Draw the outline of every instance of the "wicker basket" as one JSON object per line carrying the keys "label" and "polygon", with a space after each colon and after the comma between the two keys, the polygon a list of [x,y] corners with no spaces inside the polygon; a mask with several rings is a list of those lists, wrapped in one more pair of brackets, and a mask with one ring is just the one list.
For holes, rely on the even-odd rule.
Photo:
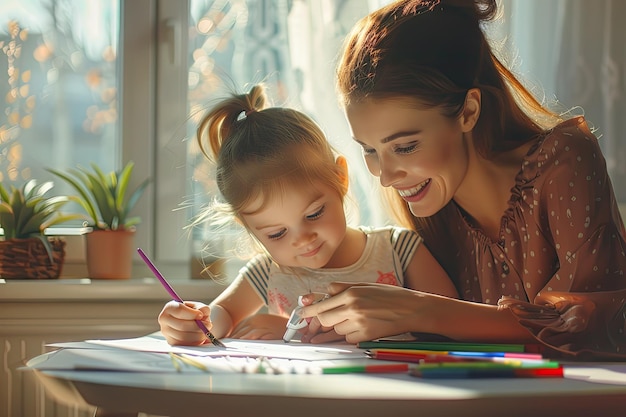
{"label": "wicker basket", "polygon": [[65,256],[65,246],[66,242],[60,238],[54,238],[49,240],[52,248],[53,262],[51,262],[45,247],[41,241],[37,238],[28,238],[26,239],[12,239],[5,241],[0,241],[0,278],[9,279],[56,279],[60,276]]}

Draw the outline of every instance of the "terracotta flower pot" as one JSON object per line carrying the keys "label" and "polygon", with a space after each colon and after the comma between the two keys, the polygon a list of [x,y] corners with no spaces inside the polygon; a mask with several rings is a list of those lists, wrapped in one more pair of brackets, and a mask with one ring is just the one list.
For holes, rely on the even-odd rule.
{"label": "terracotta flower pot", "polygon": [[132,262],[134,251],[134,230],[97,230],[85,235],[86,241],[86,259],[89,278],[96,279],[127,279],[131,278],[132,270]]}

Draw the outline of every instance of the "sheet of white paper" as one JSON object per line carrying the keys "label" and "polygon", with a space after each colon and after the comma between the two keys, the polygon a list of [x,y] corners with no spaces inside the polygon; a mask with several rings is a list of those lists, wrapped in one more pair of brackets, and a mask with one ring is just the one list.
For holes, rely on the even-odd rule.
{"label": "sheet of white paper", "polygon": [[596,363],[579,364],[581,363],[564,364],[564,374],[565,378],[581,380],[597,383],[621,385],[626,385],[626,363],[600,363],[594,362]]}
{"label": "sheet of white paper", "polygon": [[193,360],[189,362],[179,358],[172,358],[168,353],[141,352],[124,349],[108,348],[101,349],[95,344],[91,344],[97,348],[66,348],[44,354],[29,360],[27,365],[30,369],[47,370],[73,370],[100,371],[178,373],[230,373],[303,374],[320,374],[324,368],[342,366],[372,365],[381,362],[367,358],[330,360],[305,360],[276,358],[232,356],[196,356],[180,355]]}
{"label": "sheet of white paper", "polygon": [[86,342],[87,341],[73,341],[69,342],[55,342],[46,344],[46,347],[60,348],[83,349],[96,349],[100,350],[107,349],[117,349],[114,347],[109,347]]}
{"label": "sheet of white paper", "polygon": [[171,346],[164,339],[148,336],[135,338],[107,340],[86,340],[86,342],[97,345],[144,352],[152,352],[186,354],[196,356],[233,356],[277,358],[307,360],[325,360],[359,358],[365,357],[364,350],[348,344],[326,344],[322,345],[304,344],[297,342],[285,343],[281,340],[264,341],[225,339],[221,340],[226,346],[225,348],[208,345],[194,347],[188,346]]}
{"label": "sheet of white paper", "polygon": [[[103,349],[60,349],[32,359],[26,364],[31,368],[42,370],[88,370],[111,371],[142,372],[178,372],[169,354],[121,350],[123,349],[105,348]],[[178,361],[179,371],[202,373],[201,369],[184,364],[184,362]]]}

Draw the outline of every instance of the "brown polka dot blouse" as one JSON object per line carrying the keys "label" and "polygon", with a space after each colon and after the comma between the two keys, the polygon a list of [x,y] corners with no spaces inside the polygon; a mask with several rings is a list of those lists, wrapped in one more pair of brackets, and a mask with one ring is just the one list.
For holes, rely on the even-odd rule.
{"label": "brown polka dot blouse", "polygon": [[506,307],[543,343],[559,351],[584,356],[626,356],[625,322],[626,278],[626,244],[623,223],[620,217],[605,162],[596,137],[591,133],[582,116],[564,122],[540,137],[525,157],[512,189],[508,208],[502,217],[499,240],[493,241],[468,222],[453,201],[445,211],[447,233],[440,233],[456,242],[456,249],[437,250],[438,246],[429,244],[429,239],[440,239],[433,234],[424,236],[425,241],[453,279],[462,299]]}

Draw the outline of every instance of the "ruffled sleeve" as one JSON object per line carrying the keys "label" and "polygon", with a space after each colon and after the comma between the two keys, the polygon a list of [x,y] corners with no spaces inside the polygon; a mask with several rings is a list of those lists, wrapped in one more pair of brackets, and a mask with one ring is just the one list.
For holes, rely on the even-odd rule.
{"label": "ruffled sleeve", "polygon": [[541,284],[536,295],[528,303],[504,295],[497,304],[502,308],[508,308],[537,339],[557,351],[575,356],[612,357],[626,358],[626,275],[626,248],[624,228],[618,209],[604,159],[595,137],[589,130],[583,118],[577,118],[566,123],[543,141],[535,164],[527,174],[533,178],[533,195],[537,228],[556,253],[555,272],[547,281]]}
{"label": "ruffled sleeve", "polygon": [[624,360],[626,356],[626,342],[624,338],[626,312],[624,303],[626,290],[619,291],[584,293],[551,292],[537,297],[533,304],[521,302],[510,297],[502,297],[497,304],[502,308],[508,308],[529,331],[543,344],[549,348],[565,356],[573,356],[583,359],[615,359]]}

